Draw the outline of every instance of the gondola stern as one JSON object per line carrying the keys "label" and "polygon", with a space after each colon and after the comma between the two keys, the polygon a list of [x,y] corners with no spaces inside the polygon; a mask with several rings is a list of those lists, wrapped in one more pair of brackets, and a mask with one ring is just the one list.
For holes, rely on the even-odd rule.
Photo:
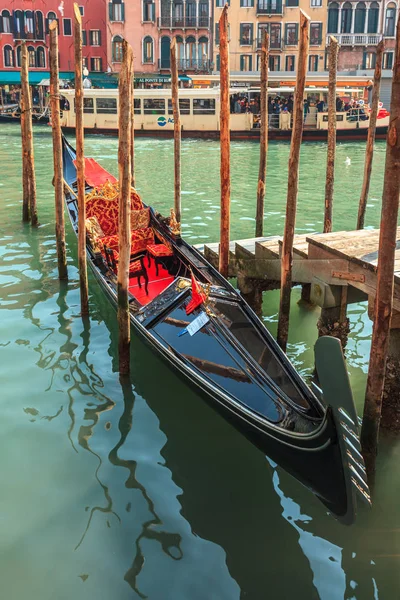
{"label": "gondola stern", "polygon": [[324,400],[328,407],[327,416],[336,431],[337,441],[340,451],[340,455],[343,471],[343,490],[346,494],[346,511],[335,512],[330,506],[331,511],[338,520],[345,524],[349,525],[353,523],[356,517],[357,499],[360,499],[369,506],[371,506],[371,498],[367,480],[367,476],[359,439],[359,421],[354,402],[340,340],[332,337],[326,336],[319,338],[315,346],[315,362]]}

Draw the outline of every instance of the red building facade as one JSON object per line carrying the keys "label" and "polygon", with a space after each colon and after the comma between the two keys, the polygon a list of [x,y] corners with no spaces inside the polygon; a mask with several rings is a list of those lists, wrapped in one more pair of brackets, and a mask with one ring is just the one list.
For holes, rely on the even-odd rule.
{"label": "red building facade", "polygon": [[[73,23],[73,0],[0,0],[0,71],[4,72],[19,70],[21,62],[21,41],[26,41],[29,55],[29,64],[31,72],[38,71],[49,71],[49,56],[48,52],[49,38],[49,25],[53,20],[58,20],[60,71],[73,72],[74,68]],[[107,6],[105,0],[79,0],[78,4],[82,17],[83,41],[83,61],[89,72],[102,72],[107,71],[106,31],[106,14]]]}

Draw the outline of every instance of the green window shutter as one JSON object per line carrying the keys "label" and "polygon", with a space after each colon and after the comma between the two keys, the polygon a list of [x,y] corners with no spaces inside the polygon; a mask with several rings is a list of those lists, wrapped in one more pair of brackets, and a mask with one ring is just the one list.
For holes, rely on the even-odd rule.
{"label": "green window shutter", "polygon": [[218,45],[220,43],[219,28],[219,23],[216,23],[215,26],[215,43]]}
{"label": "green window shutter", "polygon": [[216,56],[216,70],[219,71],[220,71],[220,56],[218,53]]}
{"label": "green window shutter", "polygon": [[103,71],[102,62],[102,58],[99,58],[99,65],[101,73]]}
{"label": "green window shutter", "polygon": [[288,42],[288,24],[285,24],[285,32],[284,36],[285,44],[289,43]]}
{"label": "green window shutter", "polygon": [[154,23],[156,19],[155,18],[155,9],[156,7],[154,2],[152,5],[152,10],[151,12],[152,16],[152,20]]}
{"label": "green window shutter", "polygon": [[299,26],[297,22],[295,25],[295,39],[297,45],[298,42],[298,28]]}
{"label": "green window shutter", "polygon": [[242,44],[243,36],[243,24],[240,24],[240,44]]}
{"label": "green window shutter", "polygon": [[365,50],[363,53],[363,57],[362,68],[365,69],[366,67],[366,60],[367,54]]}
{"label": "green window shutter", "polygon": [[98,33],[99,46],[101,46],[101,30],[99,30]]}
{"label": "green window shutter", "polygon": [[240,57],[240,71],[243,71],[244,69],[244,57],[242,54]]}
{"label": "green window shutter", "polygon": [[253,58],[251,55],[249,58],[249,71],[252,71],[252,65],[253,67],[252,62]]}
{"label": "green window shutter", "polygon": [[251,7],[254,7],[254,0],[251,0]]}
{"label": "green window shutter", "polygon": [[253,24],[251,24],[250,33],[250,44],[253,44],[253,32],[254,28]]}
{"label": "green window shutter", "polygon": [[113,6],[112,2],[109,2],[109,20],[112,21],[113,19]]}
{"label": "green window shutter", "polygon": [[125,5],[123,2],[121,5],[121,20],[124,21],[125,21]]}

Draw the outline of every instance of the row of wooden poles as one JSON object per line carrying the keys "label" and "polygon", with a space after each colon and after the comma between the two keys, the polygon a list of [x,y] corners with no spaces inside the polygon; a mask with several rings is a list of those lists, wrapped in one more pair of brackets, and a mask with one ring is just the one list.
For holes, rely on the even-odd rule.
{"label": "row of wooden poles", "polygon": [[[397,29],[389,124],[387,140],[377,274],[377,284],[372,341],[361,436],[362,448],[370,476],[375,468],[375,458],[377,451],[382,398],[393,302],[394,268],[400,188],[400,16]],[[281,286],[277,340],[283,350],[287,348],[292,280],[293,248],[298,193],[300,152],[303,130],[303,102],[308,62],[310,18],[300,9],[298,68],[294,98],[292,131],[289,160],[286,213],[281,262]],[[221,217],[219,269],[224,276],[228,277],[229,242],[230,187],[229,68],[228,6],[222,12],[219,24],[220,36],[220,66],[221,100],[220,132],[221,144]],[[336,89],[338,41],[331,35],[329,47],[328,132],[324,219],[324,234],[332,231],[335,156],[336,144]],[[260,104],[261,116],[259,177],[257,189],[256,236],[263,236],[264,205],[268,140],[268,121],[267,106],[269,38],[266,32],[263,39],[260,58],[261,80],[261,91]],[[364,175],[357,219],[357,229],[363,229],[370,183],[379,99],[384,41],[378,43],[366,152]]]}
{"label": "row of wooden poles", "polygon": [[[362,433],[363,451],[371,457],[376,455],[392,306],[394,262],[400,183],[400,28],[398,23],[384,182],[378,264],[378,271],[373,333]],[[119,82],[119,250],[118,284],[119,362],[120,374],[129,373],[130,339],[130,317],[128,299],[128,275],[130,255],[130,204],[131,186],[135,184],[134,166],[133,55],[131,47],[125,42]],[[300,9],[300,29],[298,62],[289,163],[286,214],[281,265],[281,289],[278,330],[278,342],[285,351],[288,340],[294,237],[298,191],[300,151],[303,129],[303,101],[308,63],[310,18]],[[228,277],[230,229],[230,80],[229,69],[228,4],[220,16],[220,95],[221,199],[219,269],[223,276]],[[82,68],[82,27],[79,7],[74,3],[76,146],[77,192],[69,191],[78,198],[78,253],[82,316],[88,316],[88,289],[85,230],[85,181]],[[60,280],[68,278],[66,255],[63,198],[65,183],[63,179],[58,70],[58,37],[56,22],[50,24],[50,88],[53,143],[57,254]],[[23,156],[23,220],[38,224],[33,153],[31,98],[29,90],[27,48],[23,42],[21,78],[21,124]],[[331,35],[329,49],[328,139],[324,219],[324,232],[332,232],[332,217],[336,136],[336,84],[338,41]],[[256,236],[263,236],[264,205],[268,143],[268,122],[267,103],[269,36],[265,32],[260,55],[261,85],[260,109],[261,114],[259,178],[257,187]],[[356,228],[363,228],[370,182],[384,45],[378,44],[366,153],[365,169]],[[174,206],[178,223],[181,217],[181,128],[178,95],[178,76],[175,39],[171,46],[171,74],[174,127]]]}

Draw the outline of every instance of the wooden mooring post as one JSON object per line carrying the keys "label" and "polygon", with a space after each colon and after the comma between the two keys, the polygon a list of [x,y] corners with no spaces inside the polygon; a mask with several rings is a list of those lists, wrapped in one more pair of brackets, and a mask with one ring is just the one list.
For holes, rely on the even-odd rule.
{"label": "wooden mooring post", "polygon": [[268,144],[268,114],[267,109],[268,87],[268,68],[269,46],[269,34],[264,31],[260,56],[261,85],[260,94],[260,155],[259,174],[257,190],[256,225],[255,237],[263,237],[264,206],[267,158]]}
{"label": "wooden mooring post", "polygon": [[133,69],[133,55],[132,48],[123,40],[123,60],[120,73],[119,82],[119,142],[118,153],[120,194],[119,195],[119,249],[118,272],[118,300],[119,356],[119,371],[122,376],[130,372],[130,317],[128,295],[131,233],[130,215],[131,209],[131,131],[131,113]]}
{"label": "wooden mooring post", "polygon": [[29,82],[28,53],[26,43],[22,41],[21,48],[21,120],[22,152],[23,164],[22,168],[23,176],[23,221],[27,222],[31,221],[32,226],[37,226],[38,222],[36,198],[36,181],[34,163],[33,132],[32,123],[32,97]]}
{"label": "wooden mooring post", "polygon": [[229,59],[228,20],[228,4],[225,5],[219,21],[220,43],[220,136],[221,158],[220,168],[221,190],[220,240],[219,251],[219,271],[224,277],[228,277],[229,255],[230,221],[230,98],[229,94],[230,88]]}
{"label": "wooden mooring post", "polygon": [[293,243],[295,225],[298,190],[299,168],[299,162],[303,128],[303,103],[309,48],[309,28],[310,18],[300,9],[300,31],[297,75],[294,99],[294,112],[289,161],[288,184],[286,214],[281,263],[281,287],[279,315],[277,340],[282,349],[286,350],[288,337],[290,304],[292,279]]}
{"label": "wooden mooring post", "polygon": [[171,73],[172,102],[174,125],[174,207],[176,218],[179,224],[181,221],[181,126],[178,88],[179,84],[176,51],[176,38],[173,38],[170,51]]}
{"label": "wooden mooring post", "polygon": [[376,298],[375,298],[373,331],[361,436],[361,443],[368,474],[372,482],[374,477],[382,404],[382,400],[385,378],[393,302],[394,276],[394,263],[397,233],[397,227],[400,186],[400,16],[397,23],[395,55],[391,97],[389,130],[387,136],[385,169],[378,257]]}
{"label": "wooden mooring post", "polygon": [[55,198],[56,234],[56,241],[59,279],[63,280],[68,278],[66,253],[65,236],[64,208],[63,183],[62,141],[60,119],[60,102],[58,64],[58,26],[56,20],[49,24],[50,42],[50,48],[49,52],[50,62],[50,90],[51,116],[53,147],[54,176]]}
{"label": "wooden mooring post", "polygon": [[76,158],[77,180],[78,214],[78,258],[80,282],[81,310],[81,315],[86,317],[89,313],[88,292],[87,262],[86,259],[86,228],[85,223],[86,219],[85,198],[85,174],[84,149],[83,97],[82,64],[82,22],[78,4],[74,2],[74,37],[75,79],[75,102],[76,124]]}
{"label": "wooden mooring post", "polygon": [[132,91],[131,114],[131,151],[130,155],[131,163],[131,184],[134,189],[136,187],[135,166],[135,143],[134,124],[135,120],[134,113],[134,72],[132,66]]}
{"label": "wooden mooring post", "polygon": [[331,35],[329,45],[329,78],[328,101],[328,129],[327,152],[326,187],[325,188],[325,202],[324,225],[323,232],[327,233],[332,231],[332,220],[333,204],[334,182],[335,156],[336,146],[336,88],[337,74],[338,42],[336,38]]}
{"label": "wooden mooring post", "polygon": [[366,148],[364,174],[359,206],[357,221],[357,229],[363,229],[370,185],[370,180],[372,168],[373,156],[376,128],[381,81],[382,66],[384,47],[384,41],[381,39],[377,47],[372,99],[371,111],[369,117],[369,124]]}

